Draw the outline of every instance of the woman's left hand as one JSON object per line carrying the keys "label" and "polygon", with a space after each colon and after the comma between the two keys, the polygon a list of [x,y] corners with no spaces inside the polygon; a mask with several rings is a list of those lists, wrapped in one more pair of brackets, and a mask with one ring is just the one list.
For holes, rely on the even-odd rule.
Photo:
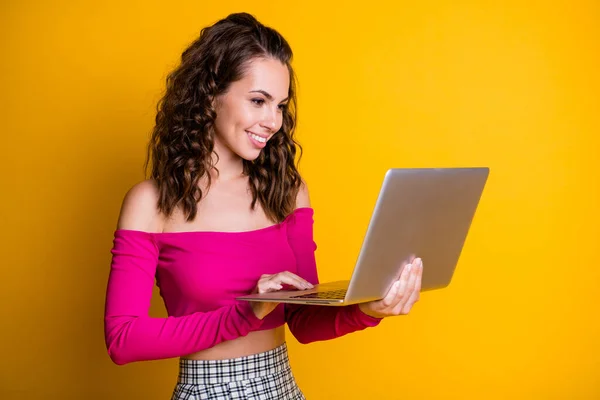
{"label": "woman's left hand", "polygon": [[415,258],[411,264],[407,264],[404,268],[399,279],[393,284],[383,299],[359,304],[360,310],[367,315],[378,318],[408,314],[413,306],[419,300],[420,295],[423,264],[421,258]]}

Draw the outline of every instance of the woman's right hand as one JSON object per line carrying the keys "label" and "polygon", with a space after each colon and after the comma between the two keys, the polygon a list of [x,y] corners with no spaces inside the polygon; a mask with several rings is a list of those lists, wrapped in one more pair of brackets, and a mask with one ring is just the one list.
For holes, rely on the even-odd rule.
{"label": "woman's right hand", "polygon": [[[259,294],[277,291],[282,289],[284,284],[292,286],[300,290],[312,289],[314,286],[309,282],[299,276],[288,271],[284,271],[276,274],[265,274],[261,276],[253,292]],[[279,303],[275,302],[258,302],[252,301],[251,304],[253,311],[257,318],[262,319],[275,309]]]}

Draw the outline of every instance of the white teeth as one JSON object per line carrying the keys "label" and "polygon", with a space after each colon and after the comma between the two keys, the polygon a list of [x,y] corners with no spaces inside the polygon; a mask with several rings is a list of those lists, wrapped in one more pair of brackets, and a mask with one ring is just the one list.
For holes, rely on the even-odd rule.
{"label": "white teeth", "polygon": [[266,138],[261,137],[257,135],[250,133],[250,136],[254,139],[259,142],[264,143],[267,141]]}

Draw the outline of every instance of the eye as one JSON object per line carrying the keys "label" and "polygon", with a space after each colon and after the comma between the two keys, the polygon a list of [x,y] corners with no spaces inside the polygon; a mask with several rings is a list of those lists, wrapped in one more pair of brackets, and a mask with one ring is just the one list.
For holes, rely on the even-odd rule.
{"label": "eye", "polygon": [[260,106],[264,104],[265,102],[265,100],[260,98],[255,98],[251,100],[255,105]]}
{"label": "eye", "polygon": [[288,105],[289,104],[280,104],[278,108],[279,108],[280,111],[285,111],[287,109]]}

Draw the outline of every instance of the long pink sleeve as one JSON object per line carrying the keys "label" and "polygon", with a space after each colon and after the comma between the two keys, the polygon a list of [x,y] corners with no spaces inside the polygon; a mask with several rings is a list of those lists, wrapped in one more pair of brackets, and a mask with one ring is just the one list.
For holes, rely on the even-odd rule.
{"label": "long pink sleeve", "polygon": [[249,303],[243,302],[228,306],[224,306],[209,312],[198,312],[181,317],[153,318],[148,316],[158,260],[158,249],[151,233],[118,229],[115,233],[112,261],[106,296],[105,311],[105,339],[108,352],[113,362],[120,365],[136,361],[162,359],[187,355],[213,346],[221,342],[243,336],[261,326],[262,321],[255,316]]}
{"label": "long pink sleeve", "polygon": [[[332,339],[379,324],[381,319],[371,317],[363,313],[357,305],[344,306],[340,307],[312,305],[297,305],[285,304],[285,311],[286,321],[291,332],[298,341],[304,344],[312,342]],[[297,271],[299,275],[313,284],[319,283],[315,257],[316,245],[313,239],[313,215],[314,211],[310,208],[302,208],[295,211],[288,226],[288,233],[289,243],[296,257]]]}

